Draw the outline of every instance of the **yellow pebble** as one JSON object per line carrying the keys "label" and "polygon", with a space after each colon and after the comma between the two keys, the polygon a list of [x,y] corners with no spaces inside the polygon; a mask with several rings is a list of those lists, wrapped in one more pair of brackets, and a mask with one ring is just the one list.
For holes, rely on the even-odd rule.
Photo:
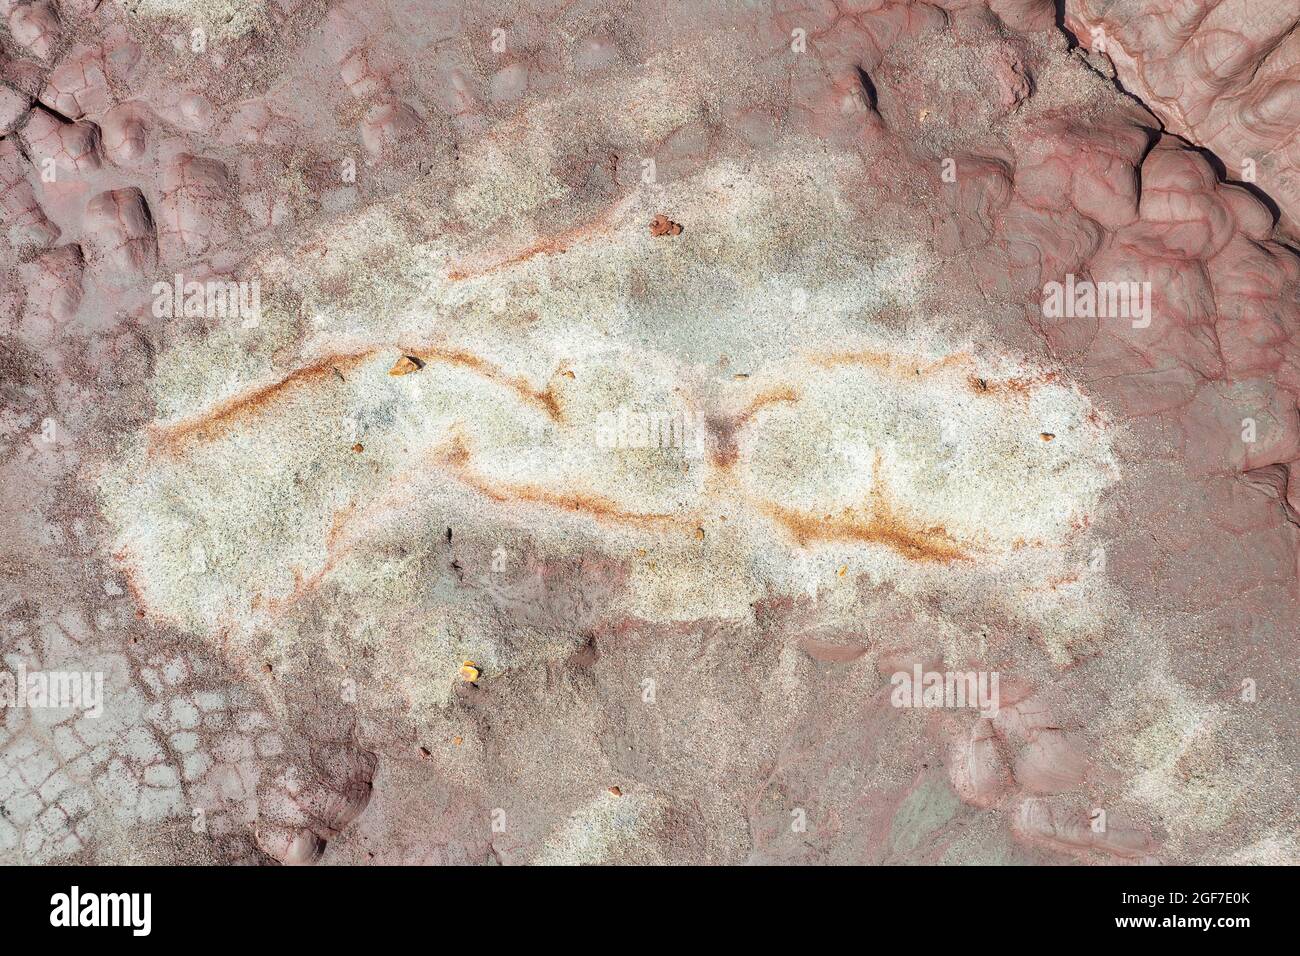
{"label": "yellow pebble", "polygon": [[478,680],[481,675],[481,672],[474,662],[468,660],[463,662],[459,670],[460,676],[465,680],[471,682]]}
{"label": "yellow pebble", "polygon": [[389,371],[389,376],[401,376],[418,371],[424,367],[424,362],[416,356],[407,355],[403,355],[394,365]]}

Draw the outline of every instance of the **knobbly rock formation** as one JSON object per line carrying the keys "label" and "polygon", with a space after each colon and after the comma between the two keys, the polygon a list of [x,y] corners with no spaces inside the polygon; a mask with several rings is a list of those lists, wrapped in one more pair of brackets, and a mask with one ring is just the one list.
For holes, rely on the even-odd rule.
{"label": "knobbly rock formation", "polygon": [[1066,23],[1120,81],[1160,117],[1169,132],[1212,151],[1223,177],[1260,186],[1280,209],[1292,233],[1300,223],[1300,87],[1300,11],[1292,5],[1204,1],[1177,6],[1142,2],[1110,4],[1092,0],[1067,5]]}
{"label": "knobbly rock formation", "polygon": [[117,3],[0,4],[0,487],[0,859],[6,862],[555,863],[1296,863],[1295,661],[1299,428],[1295,12],[1282,3],[1123,4],[1042,0],[725,4],[355,2]]}

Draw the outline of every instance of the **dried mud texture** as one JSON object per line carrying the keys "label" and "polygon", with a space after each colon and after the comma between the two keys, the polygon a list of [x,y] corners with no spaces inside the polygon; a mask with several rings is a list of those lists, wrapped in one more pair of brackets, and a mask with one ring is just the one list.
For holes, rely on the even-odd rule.
{"label": "dried mud texture", "polygon": [[[1061,30],[1052,2],[665,3],[193,2],[0,2],[0,206],[4,280],[0,301],[0,669],[102,674],[102,715],[44,706],[0,709],[0,861],[40,863],[1296,863],[1296,688],[1300,275],[1286,175],[1300,106],[1286,3],[1201,4],[1067,2]],[[997,674],[998,709],[895,707],[893,675],[915,669]],[[1048,317],[1048,286],[1071,281],[1150,283],[1147,316]],[[1259,157],[1256,183],[1226,181],[1248,156]],[[1104,23],[1108,52],[1085,48]]]}

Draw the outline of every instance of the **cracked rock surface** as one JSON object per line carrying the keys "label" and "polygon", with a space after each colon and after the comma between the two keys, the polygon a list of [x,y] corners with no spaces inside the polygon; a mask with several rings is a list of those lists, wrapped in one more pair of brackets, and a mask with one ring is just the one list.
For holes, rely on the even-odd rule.
{"label": "cracked rock surface", "polygon": [[[1283,0],[1065,0],[894,0],[595,3],[0,0],[0,863],[1298,863],[1296,681],[1300,330],[1300,13]],[[938,695],[899,691],[937,674]]]}

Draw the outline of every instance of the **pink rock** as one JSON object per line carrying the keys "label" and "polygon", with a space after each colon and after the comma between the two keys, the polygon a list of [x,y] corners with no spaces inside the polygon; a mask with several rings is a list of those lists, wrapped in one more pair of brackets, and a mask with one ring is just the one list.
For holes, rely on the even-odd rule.
{"label": "pink rock", "polygon": [[1004,794],[1009,792],[1013,782],[991,720],[981,719],[972,724],[969,730],[957,737],[952,746],[948,765],[949,779],[958,796],[965,802],[977,807],[986,808],[996,805]]}
{"label": "pink rock", "polygon": [[103,50],[96,46],[80,46],[69,53],[50,74],[40,96],[41,102],[69,119],[76,120],[89,115],[98,115],[107,110],[113,102],[103,67]]}
{"label": "pink rock", "polygon": [[1154,849],[1149,836],[1135,828],[1116,826],[1108,819],[1103,826],[1101,817],[1054,810],[1045,800],[1030,798],[1021,802],[1014,815],[1012,826],[1017,836],[1026,841],[1069,853],[1099,852],[1105,855],[1125,859],[1138,859],[1146,856]]}
{"label": "pink rock", "polygon": [[112,108],[104,117],[102,123],[102,144],[105,156],[115,165],[130,166],[143,160],[147,151],[150,113],[143,105],[131,101]]}
{"label": "pink rock", "polygon": [[86,208],[85,223],[87,240],[107,266],[129,277],[140,275],[153,269],[157,261],[157,241],[153,223],[143,194],[137,189],[119,189],[102,193],[91,199]]}
{"label": "pink rock", "polygon": [[51,249],[24,266],[23,270],[27,291],[27,314],[24,321],[27,328],[39,336],[52,341],[55,333],[74,317],[81,303],[83,292],[82,275],[84,268],[84,260],[80,248],[75,245],[65,245]]}
{"label": "pink rock", "polygon": [[58,16],[52,4],[38,0],[38,2],[14,2],[8,13],[9,30],[15,41],[41,59],[48,59],[59,41],[60,25]]}
{"label": "pink rock", "polygon": [[100,130],[96,124],[84,121],[73,123],[64,122],[44,110],[34,109],[20,133],[34,160],[44,173],[53,170],[54,181],[59,177],[74,177],[100,169]]}
{"label": "pink rock", "polygon": [[1028,742],[1022,746],[1015,760],[1014,773],[1017,783],[1027,791],[1040,794],[1060,794],[1076,789],[1084,781],[1088,765],[1083,749],[1071,735],[1059,729],[1048,727],[1037,730]]}
{"label": "pink rock", "polygon": [[0,135],[8,135],[26,115],[31,101],[29,97],[6,85],[0,83]]}
{"label": "pink rock", "polygon": [[361,126],[361,138],[371,163],[387,154],[402,141],[414,135],[422,125],[419,117],[411,107],[399,101],[372,106],[366,113]]}
{"label": "pink rock", "polygon": [[1296,177],[1300,147],[1295,131],[1300,124],[1293,71],[1300,45],[1295,28],[1300,16],[1293,7],[1280,3],[1259,9],[1246,0],[1171,7],[1150,0],[1121,9],[1098,0],[1081,0],[1068,6],[1067,24],[1086,45],[1103,51],[1113,61],[1120,81],[1168,123],[1171,131],[1217,152],[1234,180],[1249,176],[1276,197],[1293,229],[1300,214],[1300,177]]}
{"label": "pink rock", "polygon": [[8,242],[14,246],[44,248],[60,235],[60,231],[47,217],[27,179],[29,166],[19,152],[13,139],[0,139],[0,209],[4,214],[4,226]]}
{"label": "pink rock", "polygon": [[225,165],[215,160],[180,153],[165,167],[161,181],[162,198],[159,204],[158,235],[164,246],[165,258],[172,259],[184,254],[202,254],[215,242],[220,242],[225,233],[224,218],[231,182]]}

